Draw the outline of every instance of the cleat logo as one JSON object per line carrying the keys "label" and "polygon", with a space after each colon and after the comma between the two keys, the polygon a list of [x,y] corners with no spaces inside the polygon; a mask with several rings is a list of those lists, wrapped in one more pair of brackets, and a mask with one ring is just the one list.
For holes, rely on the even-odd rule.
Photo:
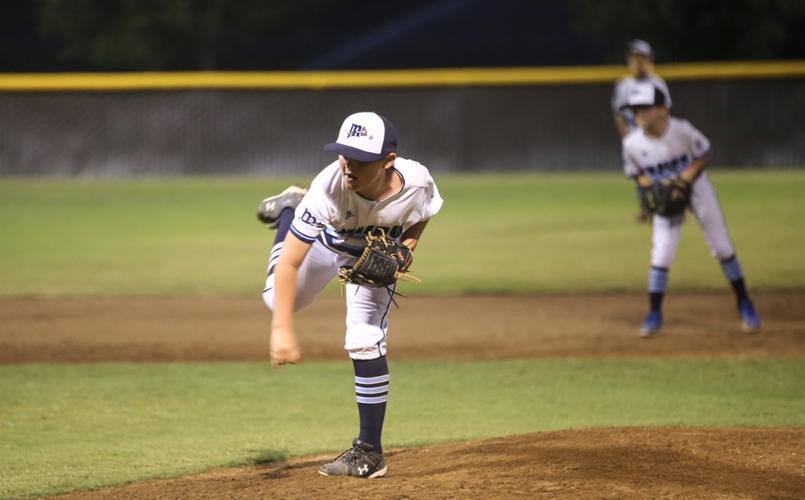
{"label": "cleat logo", "polygon": [[358,467],[358,471],[361,476],[365,475],[368,471],[369,468],[367,464],[361,465],[363,466]]}
{"label": "cleat logo", "polygon": [[352,124],[351,127],[346,136],[347,138],[352,137],[365,136],[367,135],[367,131],[365,127],[361,125],[357,124]]}

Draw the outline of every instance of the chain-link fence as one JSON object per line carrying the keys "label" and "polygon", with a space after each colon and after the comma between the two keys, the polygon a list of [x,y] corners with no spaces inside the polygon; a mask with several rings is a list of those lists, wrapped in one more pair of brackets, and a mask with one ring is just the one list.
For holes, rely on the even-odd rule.
{"label": "chain-link fence", "polygon": [[[240,175],[273,175],[316,172],[334,159],[322,146],[333,140],[344,117],[356,111],[376,111],[390,118],[399,131],[399,155],[416,159],[436,172],[599,170],[621,171],[620,144],[609,108],[611,84],[319,90],[197,90],[82,92],[0,92],[0,176],[120,176],[209,174]],[[715,165],[763,167],[800,167],[805,163],[805,79],[778,79],[687,81],[668,82],[674,102],[673,114],[688,119],[713,140]]]}

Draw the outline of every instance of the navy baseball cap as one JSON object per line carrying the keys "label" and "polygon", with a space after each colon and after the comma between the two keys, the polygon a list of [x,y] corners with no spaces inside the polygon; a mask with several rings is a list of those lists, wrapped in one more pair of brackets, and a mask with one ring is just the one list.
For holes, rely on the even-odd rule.
{"label": "navy baseball cap", "polygon": [[635,84],[630,91],[627,99],[627,103],[621,108],[628,108],[636,106],[662,106],[666,104],[665,94],[661,90],[651,83],[646,82]]}
{"label": "navy baseball cap", "polygon": [[381,160],[392,152],[396,152],[397,144],[397,137],[395,128],[385,117],[373,112],[359,112],[349,116],[343,123],[336,141],[325,146],[325,150],[336,153],[342,156],[362,162],[372,162]]}
{"label": "navy baseball cap", "polygon": [[649,43],[643,40],[639,39],[635,39],[627,44],[627,55],[636,54],[643,55],[654,61],[654,54],[652,49]]}

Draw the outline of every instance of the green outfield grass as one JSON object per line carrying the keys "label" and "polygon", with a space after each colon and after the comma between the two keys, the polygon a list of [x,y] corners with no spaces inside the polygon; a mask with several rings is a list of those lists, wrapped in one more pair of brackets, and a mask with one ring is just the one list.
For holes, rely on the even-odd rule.
{"label": "green outfield grass", "polygon": [[[0,297],[169,296],[247,296],[261,293],[273,232],[262,228],[253,215],[259,200],[284,188],[290,182],[308,183],[310,178],[272,179],[191,178],[187,179],[110,181],[0,179]],[[631,223],[637,207],[631,183],[618,173],[604,174],[487,175],[436,177],[445,201],[443,211],[431,222],[416,255],[413,273],[425,281],[420,285],[403,284],[407,294],[443,294],[501,292],[557,292],[642,291],[645,287],[650,246],[650,226]],[[805,171],[739,171],[714,169],[710,175],[717,189],[751,289],[802,289],[805,285],[805,266],[799,254],[805,246],[805,232],[799,230],[805,210]],[[694,221],[684,231],[670,281],[670,289],[721,290],[727,286]],[[338,293],[335,284],[327,291]]]}
{"label": "green outfield grass", "polygon": [[[267,364],[246,363],[184,364],[0,365],[0,499],[30,498],[145,479],[178,476],[217,466],[273,460],[289,456],[343,451],[353,439],[357,424],[351,363],[317,363],[286,367],[278,374]],[[491,362],[392,362],[391,392],[384,436],[385,447],[405,447],[557,429],[611,426],[693,425],[805,426],[805,365],[798,359],[726,360],[546,360]]]}

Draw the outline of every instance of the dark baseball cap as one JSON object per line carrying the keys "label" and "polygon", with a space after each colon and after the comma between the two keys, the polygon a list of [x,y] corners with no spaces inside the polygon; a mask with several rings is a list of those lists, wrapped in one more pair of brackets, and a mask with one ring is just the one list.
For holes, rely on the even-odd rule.
{"label": "dark baseball cap", "polygon": [[392,152],[396,152],[397,144],[396,130],[389,120],[375,112],[359,112],[349,116],[343,123],[336,141],[325,146],[325,150],[336,153],[342,156],[362,162],[374,162],[382,159]]}

